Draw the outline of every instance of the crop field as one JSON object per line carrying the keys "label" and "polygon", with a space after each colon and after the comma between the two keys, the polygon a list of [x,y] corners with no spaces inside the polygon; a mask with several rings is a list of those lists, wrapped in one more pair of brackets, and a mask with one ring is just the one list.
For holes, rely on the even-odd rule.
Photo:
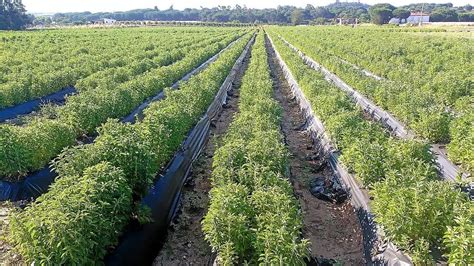
{"label": "crop field", "polygon": [[449,33],[436,27],[422,30],[383,27],[292,26],[232,27],[165,26],[159,27],[36,30],[0,33],[0,265],[259,265],[359,265],[385,263],[391,265],[474,264],[474,87],[474,40],[469,32]]}

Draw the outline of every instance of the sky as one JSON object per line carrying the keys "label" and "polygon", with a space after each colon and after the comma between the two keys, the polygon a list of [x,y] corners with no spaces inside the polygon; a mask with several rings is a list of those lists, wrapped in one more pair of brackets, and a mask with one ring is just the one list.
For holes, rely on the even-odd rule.
{"label": "sky", "polygon": [[[160,10],[167,9],[172,5],[176,9],[210,7],[215,7],[219,5],[234,6],[237,4],[251,8],[274,8],[280,5],[291,5],[301,7],[311,4],[315,6],[323,6],[335,2],[335,0],[319,0],[315,1],[303,0],[23,0],[24,5],[29,13],[48,13],[92,11],[93,12],[108,11],[123,11],[141,8],[152,8],[157,5]],[[362,3],[369,4],[384,3],[388,2],[396,6],[419,2],[442,3],[450,2],[457,6],[462,6],[468,4],[473,4],[473,0],[427,0],[423,1],[417,0],[361,0]],[[347,0],[341,0],[342,3]]]}

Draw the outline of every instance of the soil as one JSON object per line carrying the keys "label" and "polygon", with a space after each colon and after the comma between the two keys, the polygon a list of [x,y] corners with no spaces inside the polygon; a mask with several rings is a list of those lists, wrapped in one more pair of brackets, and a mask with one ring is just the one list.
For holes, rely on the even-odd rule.
{"label": "soil", "polygon": [[239,90],[242,78],[250,60],[250,51],[244,60],[243,64],[238,73],[231,89],[228,93],[227,103],[218,116],[211,125],[209,140],[197,160],[193,165],[190,176],[182,190],[180,211],[170,226],[165,243],[159,254],[152,265],[212,265],[215,258],[209,245],[205,240],[201,227],[201,222],[207,212],[209,202],[209,198],[208,194],[211,188],[211,183],[210,181],[212,169],[213,155],[218,146],[219,140],[225,133],[238,109]]}
{"label": "soil", "polygon": [[291,93],[290,88],[269,41],[267,40],[266,45],[269,56],[269,60],[276,98],[283,108],[282,129],[290,154],[290,177],[296,195],[300,203],[304,220],[303,237],[311,241],[311,258],[319,258],[334,259],[346,265],[365,265],[363,250],[363,239],[359,221],[353,208],[348,201],[341,204],[331,203],[317,199],[310,192],[310,181],[316,177],[324,177],[329,178],[333,176],[331,168],[325,164],[319,156],[309,133],[304,128],[305,121],[297,103]]}
{"label": "soil", "polygon": [[8,215],[14,207],[11,203],[4,202],[0,202],[0,265],[4,266],[5,265],[27,265],[22,259],[20,255],[15,252],[12,248],[12,246],[7,243],[4,238],[5,238],[8,232]]}

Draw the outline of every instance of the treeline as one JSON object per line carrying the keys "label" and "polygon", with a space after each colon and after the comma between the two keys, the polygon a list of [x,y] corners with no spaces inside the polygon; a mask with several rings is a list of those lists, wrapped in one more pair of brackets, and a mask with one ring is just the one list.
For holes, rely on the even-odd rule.
{"label": "treeline", "polygon": [[25,28],[29,24],[33,21],[33,16],[27,14],[24,6],[21,0],[0,0],[0,30],[16,30]]}
{"label": "treeline", "polygon": [[474,22],[474,13],[470,4],[462,7],[454,7],[452,3],[442,4],[431,4],[412,4],[396,8],[392,5],[388,4],[377,4],[369,8],[369,12],[372,22],[376,24],[384,24],[389,22],[393,18],[398,18],[400,21],[409,17],[411,12],[421,12],[430,16],[430,22]]}
{"label": "treeline", "polygon": [[162,21],[195,21],[218,22],[258,23],[281,24],[305,24],[314,23],[316,20],[329,22],[334,20],[336,17],[353,18],[357,18],[363,22],[371,21],[368,12],[369,5],[358,3],[340,3],[338,4],[333,4],[323,7],[315,7],[309,4],[304,8],[299,8],[292,6],[278,6],[277,8],[257,9],[249,8],[236,5],[235,7],[227,6],[220,6],[213,8],[175,10],[172,6],[168,9],[164,10],[160,10],[156,7],[151,9],[141,9],[122,12],[113,12],[93,13],[89,12],[71,13],[58,13],[50,17],[39,18],[35,21],[39,24],[45,24],[54,22],[61,24],[82,24],[97,21],[106,18],[121,21],[139,21],[143,20]]}
{"label": "treeline", "polygon": [[255,9],[239,6],[221,6],[210,8],[176,10],[172,6],[165,10],[160,10],[156,7],[148,9],[140,9],[122,12],[109,12],[93,13],[89,12],[69,13],[58,13],[50,17],[40,17],[36,19],[35,24],[48,24],[52,23],[65,24],[82,24],[91,23],[106,18],[121,21],[195,21],[218,22],[258,23],[281,24],[322,24],[337,23],[339,18],[346,20],[362,23],[371,21],[377,24],[387,23],[392,18],[407,18],[411,12],[422,11],[431,15],[432,21],[474,21],[474,14],[470,5],[462,7],[455,7],[451,4],[413,4],[396,8],[389,4],[379,4],[372,6],[360,3],[336,3],[321,7],[315,7],[309,4],[304,8],[299,8],[292,6],[278,6],[277,8]]}
{"label": "treeline", "polygon": [[[95,13],[87,12],[65,13],[58,13],[51,16],[42,16],[35,18],[33,25],[68,24],[89,24],[106,18],[121,21],[192,21],[215,22],[257,23],[280,24],[326,24],[337,23],[341,20],[350,23],[361,23],[372,22],[378,24],[386,24],[393,18],[405,19],[410,16],[410,12],[422,12],[430,15],[430,22],[474,22],[474,13],[471,5],[460,7],[454,7],[452,3],[442,4],[412,4],[396,8],[389,4],[377,4],[373,6],[355,2],[353,3],[336,3],[321,7],[315,7],[309,4],[304,8],[299,8],[292,6],[278,6],[277,8],[255,9],[237,5],[233,7],[229,6],[221,6],[210,8],[176,10],[172,6],[165,10],[160,10],[156,7],[148,9],[139,9],[122,12],[105,12]],[[20,0],[0,0],[0,29],[21,29],[31,22],[32,16],[25,15],[25,9]]]}

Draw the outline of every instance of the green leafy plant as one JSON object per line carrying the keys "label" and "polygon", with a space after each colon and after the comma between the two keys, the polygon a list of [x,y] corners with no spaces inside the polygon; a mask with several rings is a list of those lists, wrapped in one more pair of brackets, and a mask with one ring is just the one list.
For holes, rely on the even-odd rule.
{"label": "green leafy plant", "polygon": [[[472,88],[474,81],[472,74],[474,67],[469,53],[472,49],[472,40],[461,38],[443,38],[435,34],[414,34],[412,29],[399,31],[362,27],[355,29],[320,27],[270,27],[276,33],[274,39],[278,39],[277,34],[340,77],[348,84],[386,110],[393,114],[419,136],[434,143],[449,143],[448,148],[449,155],[452,160],[463,165],[464,169],[472,173],[474,158],[472,145],[474,137]],[[383,79],[376,79],[363,72],[365,68]]]}
{"label": "green leafy plant", "polygon": [[[415,263],[424,264],[429,263],[432,258],[431,250],[436,247],[449,254],[448,243],[455,243],[451,249],[464,255],[465,244],[454,247],[461,240],[452,238],[443,244],[442,239],[446,232],[456,225],[454,210],[466,202],[466,195],[449,182],[439,181],[433,156],[429,151],[429,147],[422,142],[394,139],[381,126],[368,121],[361,110],[357,109],[346,94],[325,80],[323,75],[307,66],[297,54],[270,31],[274,44],[298,83],[316,115],[321,119],[329,136],[336,144],[341,153],[340,160],[366,187],[370,188],[372,211],[378,224],[383,228],[388,238],[411,254]],[[466,224],[473,225],[472,219]]]}
{"label": "green leafy plant", "polygon": [[453,265],[470,265],[474,263],[474,226],[472,221],[474,220],[474,207],[471,201],[458,206],[455,210],[455,225],[449,226],[444,236],[444,243],[449,250],[448,256],[448,262]]}
{"label": "green leafy plant", "polygon": [[[165,166],[184,140],[190,129],[196,124],[211,102],[250,38],[251,34],[247,34],[229,49],[225,51],[210,66],[181,85],[180,90],[172,91],[167,90],[166,98],[149,106],[145,111],[144,119],[134,124],[121,124],[114,120],[110,120],[98,129],[99,135],[93,143],[72,148],[65,150],[54,164],[60,176],[50,190],[23,211],[19,210],[11,216],[9,239],[20,253],[29,262],[37,262],[41,264],[97,264],[105,255],[108,247],[116,243],[123,227],[134,214],[132,199],[139,199],[144,193],[160,168]],[[185,101],[187,108],[182,108]]]}
{"label": "green leafy plant", "polygon": [[203,230],[210,245],[218,254],[217,263],[224,265],[247,264],[278,265],[304,265],[308,253],[309,241],[301,239],[302,219],[291,185],[287,179],[288,153],[284,145],[279,126],[281,115],[281,110],[277,102],[272,99],[273,90],[264,42],[264,35],[260,32],[252,49],[252,57],[241,83],[240,94],[239,113],[235,117],[213,158],[211,204],[203,222]]}
{"label": "green leafy plant", "polygon": [[10,216],[10,232],[9,239],[28,262],[34,262],[40,264],[92,264],[105,256],[107,247],[113,245],[116,241],[117,232],[126,225],[128,218],[127,214],[131,211],[132,201],[132,191],[124,174],[121,170],[106,163],[100,163],[85,170],[83,176],[65,176],[52,185],[49,192],[40,197],[23,211],[18,211]]}
{"label": "green leafy plant", "polygon": [[[99,126],[110,118],[120,118],[129,114],[149,97],[153,96],[176,81],[211,57],[232,41],[238,38],[244,32],[227,30],[219,31],[209,36],[199,37],[206,29],[197,29],[195,34],[191,34],[183,39],[176,37],[167,43],[163,43],[158,50],[148,53],[143,50],[136,51],[135,55],[125,62],[95,71],[77,81],[79,93],[67,98],[65,105],[56,108],[55,112],[57,116],[53,120],[46,117],[36,118],[22,126],[0,125],[0,177],[12,180],[20,180],[27,172],[41,169],[65,148],[75,144],[76,139],[85,133],[93,134]],[[146,34],[152,41],[154,34],[150,32]],[[174,52],[164,54],[163,51],[169,49]],[[161,36],[168,36],[165,31]]]}

